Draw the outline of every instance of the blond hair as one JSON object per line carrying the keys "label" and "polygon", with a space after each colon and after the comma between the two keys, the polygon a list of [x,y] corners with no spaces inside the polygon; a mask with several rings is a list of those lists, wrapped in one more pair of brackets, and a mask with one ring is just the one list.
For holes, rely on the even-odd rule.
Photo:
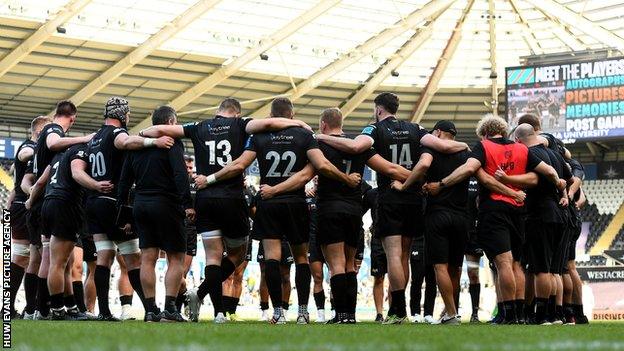
{"label": "blond hair", "polygon": [[476,132],[477,136],[482,137],[491,137],[496,135],[500,135],[506,138],[508,135],[508,131],[509,127],[506,121],[499,117],[494,116],[491,114],[487,114],[479,121],[476,128]]}

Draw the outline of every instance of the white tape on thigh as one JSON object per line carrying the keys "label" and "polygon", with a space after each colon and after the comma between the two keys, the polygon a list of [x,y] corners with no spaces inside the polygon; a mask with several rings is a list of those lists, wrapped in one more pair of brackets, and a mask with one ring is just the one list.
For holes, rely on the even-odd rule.
{"label": "white tape on thigh", "polygon": [[220,238],[222,237],[222,233],[221,230],[214,230],[212,231],[204,232],[200,233],[202,239],[209,239]]}
{"label": "white tape on thigh", "polygon": [[48,241],[42,241],[42,248],[49,248],[50,244],[50,242]]}
{"label": "white tape on thigh", "polygon": [[125,255],[133,254],[138,253],[140,252],[139,245],[139,239],[137,238],[138,239],[134,239],[122,242],[117,242],[117,246],[120,254]]}
{"label": "white tape on thigh", "polygon": [[97,252],[107,250],[115,250],[116,252],[117,247],[114,242],[113,242],[109,240],[105,240],[101,241],[95,241],[95,245],[96,249]]}
{"label": "white tape on thigh", "polygon": [[479,262],[475,262],[467,260],[466,259],[466,264],[468,269],[479,269],[480,267]]}
{"label": "white tape on thigh", "polygon": [[28,257],[30,256],[30,249],[29,245],[17,243],[12,243],[11,246],[12,254],[19,256]]}

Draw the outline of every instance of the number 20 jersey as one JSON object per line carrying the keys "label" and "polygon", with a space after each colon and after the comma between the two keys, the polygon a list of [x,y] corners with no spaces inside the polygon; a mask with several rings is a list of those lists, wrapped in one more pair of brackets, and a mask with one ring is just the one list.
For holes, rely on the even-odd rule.
{"label": "number 20 jersey", "polygon": [[97,181],[110,181],[115,187],[111,193],[107,194],[103,194],[95,191],[91,191],[88,196],[93,197],[103,196],[110,197],[117,196],[116,187],[118,184],[125,155],[125,151],[117,149],[114,144],[115,138],[121,134],[129,134],[125,128],[108,125],[103,125],[88,144],[87,156],[88,167],[87,172],[91,177]]}
{"label": "number 20 jersey", "polygon": [[[190,138],[194,146],[197,174],[209,175],[217,172],[237,158],[243,153],[248,136],[245,129],[251,118],[228,118],[217,115],[215,118],[193,123],[188,123],[183,126],[185,137]],[[244,190],[243,174],[214,184],[197,192],[196,198],[237,198],[244,199],[243,188]]]}
{"label": "number 20 jersey", "polygon": [[[401,166],[411,171],[417,162],[420,156],[420,139],[428,133],[417,124],[399,120],[394,117],[388,117],[388,118],[370,125],[363,129],[361,134],[373,138],[373,147],[378,154],[388,161]],[[390,187],[392,180],[379,172],[378,177],[379,198],[378,201],[388,203],[417,203],[421,202],[421,197],[419,194],[419,186],[415,185],[403,192],[399,192],[394,190]]]}
{"label": "number 20 jersey", "polygon": [[[311,132],[301,127],[291,127],[278,132],[263,133],[255,134],[249,138],[246,148],[248,150],[255,151],[259,167],[261,179],[261,184],[266,184],[272,186],[276,185],[286,180],[292,175],[303,169],[308,163],[307,151],[313,149],[319,149],[318,143]],[[303,187],[294,191],[283,193],[268,201],[277,202],[290,202],[305,201],[305,192]]]}

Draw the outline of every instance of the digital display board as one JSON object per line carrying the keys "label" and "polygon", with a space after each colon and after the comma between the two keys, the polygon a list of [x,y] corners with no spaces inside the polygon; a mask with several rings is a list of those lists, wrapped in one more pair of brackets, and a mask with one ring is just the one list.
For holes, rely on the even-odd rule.
{"label": "digital display board", "polygon": [[511,126],[515,126],[519,117],[528,113],[540,116],[542,123],[542,129],[565,141],[592,140],[624,136],[624,57],[603,59],[565,64],[552,64],[506,68],[506,89],[507,119]]}

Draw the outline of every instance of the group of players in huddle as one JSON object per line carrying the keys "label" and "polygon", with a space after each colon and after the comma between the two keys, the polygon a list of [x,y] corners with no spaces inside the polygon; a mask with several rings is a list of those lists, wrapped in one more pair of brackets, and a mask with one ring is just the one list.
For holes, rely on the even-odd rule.
{"label": "group of players in huddle", "polygon": [[[75,244],[82,246],[85,258],[97,256],[94,277],[101,321],[116,321],[108,306],[110,270],[116,255],[122,256],[129,283],[142,301],[146,322],[185,322],[180,305],[187,304],[191,321],[197,322],[204,298],[210,295],[216,323],[224,323],[235,298],[224,295],[223,283],[240,274],[250,253],[250,235],[261,242],[262,278],[274,309],[269,323],[284,324],[289,269],[284,269],[284,257],[293,256],[298,309],[297,324],[309,324],[308,303],[312,278],[310,260],[315,268],[314,300],[325,300],[316,278],[319,261],[308,256],[323,256],[330,273],[331,299],[336,313],[329,323],[356,324],[357,270],[363,249],[362,216],[367,202],[373,211],[372,270],[377,282],[386,270],[389,282],[389,310],[383,324],[398,324],[407,320],[406,288],[410,275],[410,257],[415,251],[433,271],[445,308],[437,324],[459,324],[458,303],[461,269],[466,249],[477,263],[481,248],[493,264],[499,311],[493,322],[501,324],[588,323],[582,308],[581,283],[574,265],[574,247],[580,232],[579,206],[585,201],[581,188],[583,170],[558,139],[540,132],[540,118],[525,114],[511,133],[504,119],[486,115],[475,128],[481,140],[472,149],[455,139],[457,132],[452,122],[439,121],[430,133],[417,124],[398,119],[399,98],[394,93],[381,93],[374,99],[374,122],[353,139],[346,136],[342,129],[343,116],[337,107],[321,111],[318,135],[306,124],[295,119],[291,100],[279,97],[272,102],[270,119],[241,118],[241,104],[231,97],[222,101],[214,118],[178,126],[176,111],[167,105],[153,111],[152,126],[133,136],[125,129],[131,112],[127,101],[117,96],[107,100],[103,125],[96,133],[82,137],[65,136],[77,118],[77,109],[70,101],[59,102],[53,119],[38,116],[32,123],[32,137],[19,147],[15,162],[15,187],[10,199],[13,246],[11,286],[12,304],[23,277],[27,305],[22,315],[24,319],[86,320],[81,284],[71,284]],[[199,234],[202,238],[206,260],[203,280],[197,289],[186,289],[185,281]],[[155,264],[163,251],[167,258],[165,309],[161,310],[155,303]],[[254,160],[258,162],[261,186],[251,211],[245,197],[244,173]],[[190,178],[181,138],[192,140],[197,170]],[[370,189],[361,178],[366,165],[377,173],[378,189]],[[304,188],[316,175],[313,212]],[[422,249],[413,250],[413,242],[421,242]]]}

